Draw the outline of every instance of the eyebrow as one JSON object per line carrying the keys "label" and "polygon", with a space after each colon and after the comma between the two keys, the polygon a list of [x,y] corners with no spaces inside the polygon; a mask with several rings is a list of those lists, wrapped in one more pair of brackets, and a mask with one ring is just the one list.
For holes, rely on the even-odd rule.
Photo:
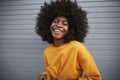
{"label": "eyebrow", "polygon": [[[63,21],[69,22],[68,21],[67,19],[63,19],[61,20]],[[62,19],[56,18],[55,20],[58,19],[56,20],[60,20]]]}

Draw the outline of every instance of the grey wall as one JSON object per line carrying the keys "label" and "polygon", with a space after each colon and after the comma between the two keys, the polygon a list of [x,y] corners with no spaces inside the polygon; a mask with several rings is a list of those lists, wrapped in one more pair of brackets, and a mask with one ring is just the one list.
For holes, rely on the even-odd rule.
{"label": "grey wall", "polygon": [[[35,24],[35,20],[40,7],[43,3],[45,0],[0,0],[0,80],[37,80],[38,75],[43,71],[44,64],[43,63],[43,51],[47,44],[46,42],[42,42],[40,36],[36,35],[34,30]],[[118,0],[77,0],[77,1],[83,8],[83,9],[87,10],[88,14],[88,18],[90,27],[90,31],[86,39],[85,44],[86,45],[93,56],[101,72],[103,80],[119,80],[120,78],[120,26],[120,1]],[[51,0],[46,0],[48,2]]]}

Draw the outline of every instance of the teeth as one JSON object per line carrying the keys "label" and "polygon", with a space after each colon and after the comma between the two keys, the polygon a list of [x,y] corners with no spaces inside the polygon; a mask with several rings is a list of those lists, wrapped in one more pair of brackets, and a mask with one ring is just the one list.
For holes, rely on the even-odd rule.
{"label": "teeth", "polygon": [[58,32],[62,32],[60,30],[56,29],[53,31]]}

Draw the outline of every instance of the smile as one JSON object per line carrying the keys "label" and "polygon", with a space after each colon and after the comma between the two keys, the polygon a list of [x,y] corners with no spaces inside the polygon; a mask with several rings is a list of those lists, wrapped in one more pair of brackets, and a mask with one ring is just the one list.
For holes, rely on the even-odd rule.
{"label": "smile", "polygon": [[54,29],[53,31],[56,33],[62,33],[63,31],[59,29]]}

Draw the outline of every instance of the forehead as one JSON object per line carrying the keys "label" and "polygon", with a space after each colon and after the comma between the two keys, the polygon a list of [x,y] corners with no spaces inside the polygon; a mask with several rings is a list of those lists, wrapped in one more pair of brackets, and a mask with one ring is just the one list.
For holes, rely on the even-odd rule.
{"label": "forehead", "polygon": [[67,21],[69,20],[65,17],[63,16],[59,16],[54,19],[57,19],[63,21]]}

